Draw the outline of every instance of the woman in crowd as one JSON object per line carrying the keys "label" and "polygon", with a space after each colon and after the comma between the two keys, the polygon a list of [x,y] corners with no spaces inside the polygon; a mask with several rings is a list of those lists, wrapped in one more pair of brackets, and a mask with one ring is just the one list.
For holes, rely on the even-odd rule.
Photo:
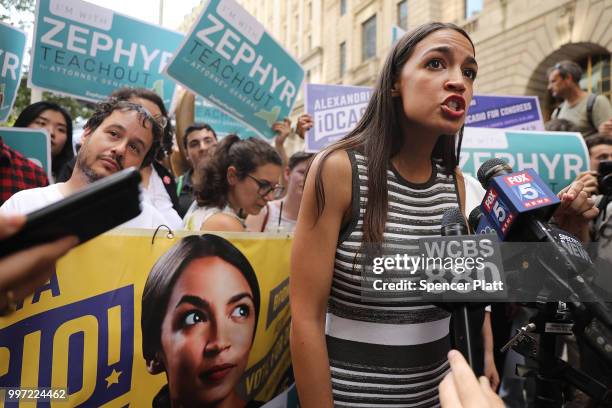
{"label": "woman in crowd", "polygon": [[168,384],[162,388],[153,401],[153,407],[258,407],[262,404],[254,401],[247,403],[237,393],[236,388],[246,368],[250,351],[255,337],[260,305],[260,290],[254,270],[244,255],[228,241],[218,236],[207,234],[200,236],[189,236],[184,238],[161,257],[152,268],[144,288],[141,318],[143,353],[150,374],[165,372]]}
{"label": "woman in crowd", "polygon": [[161,147],[157,153],[152,163],[143,164],[141,171],[144,197],[164,216],[169,227],[173,229],[181,229],[182,221],[178,214],[179,204],[174,177],[160,162],[171,152],[172,145],[173,131],[165,106],[161,97],[154,92],[144,88],[125,88],[118,89],[112,93],[111,97],[138,104],[147,109],[164,130],[164,134]]}
{"label": "woman in crowd", "polygon": [[44,129],[49,133],[51,146],[52,174],[55,180],[63,166],[73,159],[74,155],[72,140],[72,120],[68,112],[56,103],[44,101],[39,101],[28,106],[20,113],[13,126],[18,127],[38,129]]}
{"label": "woman in crowd", "polygon": [[[317,156],[308,173],[293,243],[290,294],[292,317],[291,346],[295,378],[302,407],[361,406],[435,406],[439,404],[438,386],[448,370],[447,354],[450,349],[449,313],[433,304],[415,303],[417,296],[402,292],[370,298],[362,297],[362,264],[366,252],[396,247],[417,249],[419,237],[440,236],[440,223],[445,210],[459,206],[465,212],[465,185],[457,165],[465,114],[471,100],[478,68],[473,44],[466,32],[453,24],[429,23],[410,31],[395,44],[384,64],[363,117],[352,132]],[[563,209],[585,219],[593,215],[579,184],[563,195]]]}
{"label": "woman in crowd", "polygon": [[184,217],[184,226],[188,230],[223,231],[246,231],[244,220],[247,215],[257,215],[268,201],[280,198],[284,189],[279,183],[282,162],[277,152],[267,143],[261,139],[253,138],[242,140],[236,135],[228,135],[217,144],[211,157],[204,163],[202,168],[196,170],[197,181],[194,187],[196,200]]}

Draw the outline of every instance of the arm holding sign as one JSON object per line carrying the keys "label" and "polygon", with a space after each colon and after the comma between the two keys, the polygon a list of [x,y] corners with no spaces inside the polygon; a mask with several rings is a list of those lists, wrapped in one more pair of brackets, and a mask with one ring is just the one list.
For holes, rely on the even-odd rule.
{"label": "arm holding sign", "polygon": [[307,113],[304,113],[298,118],[296,128],[296,134],[302,139],[306,138],[305,137],[305,132],[309,131],[313,126],[313,119],[311,115]]}
{"label": "arm holding sign", "polygon": [[[325,162],[321,166],[320,156],[315,158],[307,177],[294,237],[291,260],[290,299],[292,312],[291,335],[290,341],[295,378],[301,406],[305,408],[333,407],[330,367],[325,337],[325,328],[327,304],[331,288],[336,247],[340,229],[350,210],[351,198],[351,165],[346,151],[336,151],[328,156]],[[315,183],[315,177],[320,170],[325,206],[321,209],[318,204]]]}
{"label": "arm holding sign", "polygon": [[176,141],[179,151],[173,151],[171,159],[173,173],[178,176],[187,171],[190,167],[186,159],[187,155],[184,146],[183,139],[187,127],[194,123],[195,113],[195,94],[185,90],[179,98],[179,102],[175,111],[176,119],[176,129],[175,133]]}

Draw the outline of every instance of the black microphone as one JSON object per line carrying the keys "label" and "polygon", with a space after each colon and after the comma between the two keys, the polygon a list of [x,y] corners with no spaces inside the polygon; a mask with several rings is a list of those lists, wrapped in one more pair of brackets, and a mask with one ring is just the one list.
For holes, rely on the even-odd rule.
{"label": "black microphone", "polygon": [[468,217],[468,224],[473,234],[475,234],[478,228],[478,226],[482,219],[483,215],[482,211],[479,207],[475,207],[470,213]]}
{"label": "black microphone", "polygon": [[[465,357],[470,366],[474,369],[474,365],[473,344],[471,339],[469,310],[466,304],[462,303],[461,305],[453,309],[453,334],[455,346]],[[441,236],[464,236],[469,234],[465,220],[459,208],[455,207],[445,211],[442,218],[441,231]]]}

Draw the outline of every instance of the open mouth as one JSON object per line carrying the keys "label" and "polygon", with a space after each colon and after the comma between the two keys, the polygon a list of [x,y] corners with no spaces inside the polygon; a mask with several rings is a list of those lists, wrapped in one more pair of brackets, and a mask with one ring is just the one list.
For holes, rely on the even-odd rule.
{"label": "open mouth", "polygon": [[464,98],[458,95],[451,95],[445,99],[442,105],[446,107],[450,110],[454,112],[463,112],[465,109],[466,103]]}
{"label": "open mouth", "polygon": [[444,115],[453,120],[461,119],[465,113],[466,104],[465,100],[462,96],[458,95],[451,95],[445,99],[441,106]]}

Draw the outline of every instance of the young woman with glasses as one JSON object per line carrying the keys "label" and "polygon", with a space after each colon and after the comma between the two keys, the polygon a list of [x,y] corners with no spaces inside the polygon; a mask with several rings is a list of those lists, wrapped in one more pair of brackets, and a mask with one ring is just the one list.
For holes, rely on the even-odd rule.
{"label": "young woman with glasses", "polygon": [[210,160],[206,161],[201,168],[196,168],[194,189],[196,200],[184,217],[184,226],[188,230],[225,231],[245,231],[244,218],[248,215],[257,215],[267,202],[280,198],[284,189],[279,183],[282,163],[280,157],[273,147],[261,139],[253,138],[242,140],[236,135],[229,135],[218,143]]}

